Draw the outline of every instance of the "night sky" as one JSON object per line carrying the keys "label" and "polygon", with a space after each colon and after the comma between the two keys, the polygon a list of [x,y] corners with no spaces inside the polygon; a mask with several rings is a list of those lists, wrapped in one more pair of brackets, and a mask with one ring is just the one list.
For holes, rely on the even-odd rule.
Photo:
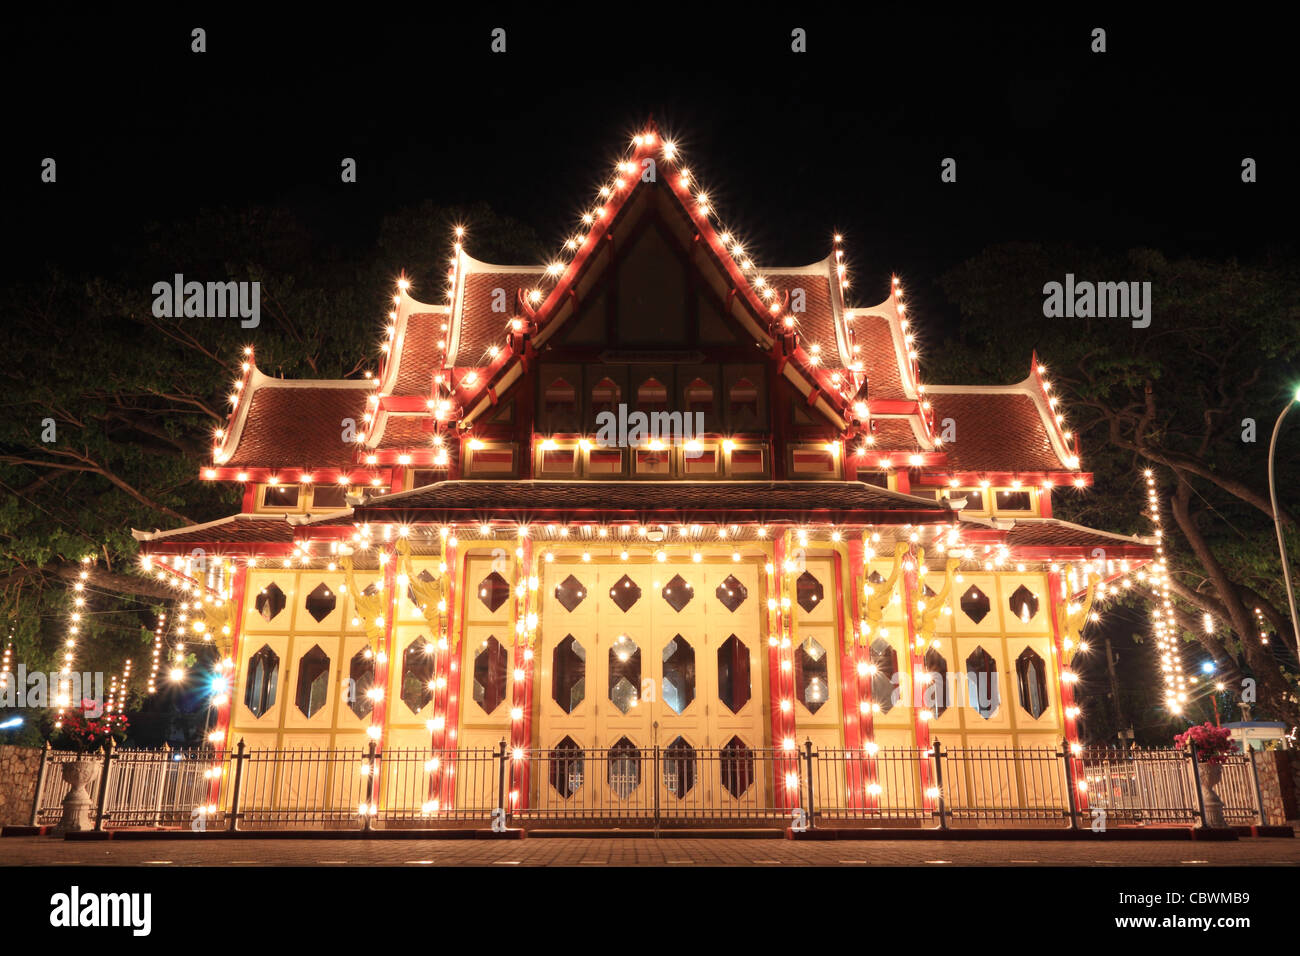
{"label": "night sky", "polygon": [[[28,18],[11,30],[5,183],[10,229],[23,232],[6,268],[96,268],[130,247],[142,224],[249,201],[285,204],[330,242],[362,251],[373,241],[383,215],[428,198],[440,204],[486,201],[560,244],[629,135],[651,114],[677,140],[729,226],[747,236],[759,266],[805,264],[827,255],[831,231],[841,230],[861,298],[897,271],[907,278],[916,312],[935,332],[955,319],[933,284],[939,273],[995,241],[1064,239],[1116,249],[1155,244],[1166,251],[1248,256],[1294,237],[1295,198],[1292,59],[1284,31],[1255,18],[1240,28],[1223,19],[1146,20],[1127,12],[1033,20],[866,14],[852,20],[819,14],[701,16],[692,8],[606,8],[595,18],[563,7],[455,21],[437,7],[365,20],[365,13],[298,20],[168,12],[141,20]],[[359,183],[340,184],[338,163],[346,155],[359,160]],[[1259,161],[1259,184],[1240,183],[1243,156]],[[788,52],[794,26],[808,30],[808,54]],[[38,181],[44,156],[58,159],[58,184]],[[940,159],[958,159],[958,183],[940,183]],[[1090,30],[1106,27],[1109,53],[1090,53]],[[207,28],[208,53],[190,53],[192,27]],[[507,54],[489,52],[490,30],[507,29]]]}

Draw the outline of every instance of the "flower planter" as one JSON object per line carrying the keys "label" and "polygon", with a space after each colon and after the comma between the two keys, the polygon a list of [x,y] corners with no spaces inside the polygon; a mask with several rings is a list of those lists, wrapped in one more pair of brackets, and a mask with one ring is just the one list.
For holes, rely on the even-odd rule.
{"label": "flower planter", "polygon": [[1204,816],[1203,825],[1208,828],[1222,828],[1227,826],[1224,816],[1222,801],[1215,789],[1221,780],[1223,769],[1221,764],[1208,762],[1199,764],[1199,770],[1204,808]]}
{"label": "flower planter", "polygon": [[85,831],[93,829],[93,814],[94,802],[90,789],[97,780],[101,761],[93,757],[87,757],[62,764],[61,770],[63,778],[71,788],[62,802],[62,814],[54,833]]}

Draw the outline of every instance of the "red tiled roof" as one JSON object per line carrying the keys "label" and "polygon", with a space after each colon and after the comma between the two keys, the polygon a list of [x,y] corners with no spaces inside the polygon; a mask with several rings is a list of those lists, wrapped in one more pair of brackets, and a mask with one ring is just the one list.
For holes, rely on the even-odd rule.
{"label": "red tiled roof", "polygon": [[874,446],[868,446],[868,453],[873,449],[883,451],[910,451],[920,446],[912,426],[910,418],[872,418],[873,430],[871,434],[875,437]]}
{"label": "red tiled roof", "polygon": [[448,322],[447,314],[439,312],[416,312],[407,316],[403,337],[397,348],[397,360],[399,364],[391,394],[424,396],[432,394],[432,378],[435,370],[441,367],[443,352],[437,344],[446,339],[447,335],[441,327]]}
{"label": "red tiled roof", "polygon": [[[542,269],[535,272],[471,271],[465,276],[465,288],[458,318],[459,332],[456,353],[451,364],[457,367],[481,367],[487,364],[487,350],[491,345],[504,345],[507,321],[520,312],[517,293],[522,289],[525,293],[536,286],[545,273]],[[504,290],[506,312],[493,312],[492,307],[497,288]]]}
{"label": "red tiled roof", "polygon": [[859,348],[855,358],[862,363],[862,368],[867,377],[867,396],[869,400],[881,399],[902,400],[907,398],[904,389],[902,373],[890,328],[891,320],[878,314],[854,311],[854,320],[849,324],[853,344]]}
{"label": "red tiled roof", "polygon": [[936,431],[943,434],[945,419],[953,419],[955,439],[944,443],[941,449],[947,453],[948,467],[951,471],[995,471],[1002,472],[1061,471],[1067,468],[1052,447],[1046,426],[1033,399],[1023,392],[936,393],[932,390],[930,394]]}
{"label": "red tiled roof", "polygon": [[[262,515],[236,514],[215,521],[164,531],[145,532],[133,530],[132,534],[137,540],[155,545],[167,545],[217,541],[233,543],[260,542],[273,543],[287,543],[293,540],[294,526],[288,523],[284,515]],[[150,547],[144,547],[145,552],[155,549]]]}
{"label": "red tiled roof", "polygon": [[1016,518],[1009,528],[1003,520],[975,519],[963,519],[961,529],[963,537],[978,541],[999,540],[1015,553],[1019,549],[1033,549],[1040,554],[1046,552],[1063,559],[1092,558],[1096,549],[1127,557],[1142,558],[1155,557],[1156,538],[1114,534],[1051,518]]}
{"label": "red tiled roof", "polygon": [[796,287],[805,290],[805,312],[797,315],[801,347],[811,355],[813,344],[819,345],[818,366],[838,371],[845,368],[836,331],[829,275],[804,272],[763,271],[763,276],[782,297]]}
{"label": "red tiled roof", "polygon": [[224,465],[228,467],[347,467],[355,462],[356,445],[343,442],[344,419],[352,419],[358,431],[364,426],[363,418],[368,391],[358,387],[340,387],[328,384],[288,387],[267,383],[257,388],[253,395],[236,447]]}
{"label": "red tiled roof", "polygon": [[431,447],[432,427],[437,420],[429,416],[409,416],[387,415],[384,427],[377,449],[381,450]]}
{"label": "red tiled roof", "polygon": [[586,521],[614,519],[678,523],[698,521],[729,523],[826,521],[864,523],[915,523],[945,521],[951,516],[945,505],[857,482],[776,482],[524,481],[459,481],[446,481],[405,492],[377,497],[354,509],[356,522],[410,521],[479,521],[489,519],[528,521]]}

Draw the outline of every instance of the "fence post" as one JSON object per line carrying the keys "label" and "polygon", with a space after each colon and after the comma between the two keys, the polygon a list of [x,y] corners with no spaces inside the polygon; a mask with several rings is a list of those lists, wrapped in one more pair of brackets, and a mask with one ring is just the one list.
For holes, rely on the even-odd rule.
{"label": "fence post", "polygon": [[36,789],[33,802],[30,825],[34,827],[38,825],[42,794],[51,750],[51,745],[47,739],[41,753],[36,782]]}
{"label": "fence post", "polygon": [[[654,796],[653,815],[655,839],[659,838],[660,818],[660,751],[657,742],[657,722],[655,722],[656,730],[656,741],[653,748],[653,784],[652,788]],[[680,781],[678,785],[680,792]]]}
{"label": "fence post", "polygon": [[1254,784],[1260,826],[1266,826],[1268,822],[1266,818],[1256,759],[1256,751],[1246,743],[1245,745],[1248,751]]}
{"label": "fence post", "polygon": [[1207,827],[1204,800],[1202,792],[1195,741],[1189,738],[1187,744],[1191,762],[1193,783],[1196,797],[1201,828]]}
{"label": "fence post", "polygon": [[932,751],[935,769],[935,780],[936,784],[940,829],[947,830],[946,802],[943,778],[942,749],[939,741],[935,740],[932,746]]}
{"label": "fence post", "polygon": [[170,751],[170,746],[164,741],[161,754],[162,758],[158,776],[158,785],[155,796],[154,819],[154,826],[158,828],[161,824],[161,809],[166,786],[167,777],[171,770]]}
{"label": "fence post", "polygon": [[498,755],[498,797],[497,806],[502,809],[505,819],[509,820],[510,810],[506,802],[506,740],[503,736],[499,742]]}
{"label": "fence post", "polygon": [[1065,777],[1067,788],[1068,809],[1070,820],[1071,829],[1079,830],[1079,815],[1077,803],[1077,783],[1075,777],[1075,771],[1068,741],[1063,739],[1061,754],[1063,758],[1065,767]]}
{"label": "fence post", "polygon": [[106,804],[108,792],[109,777],[111,772],[111,765],[115,746],[111,736],[105,747],[103,764],[96,810],[96,821],[94,827],[95,832],[104,830]]}
{"label": "fence post", "polygon": [[807,819],[809,829],[815,829],[815,800],[813,770],[813,747],[810,737],[806,737],[805,744],[805,759],[808,782]]}
{"label": "fence post", "polygon": [[239,803],[241,794],[243,762],[245,758],[245,741],[242,737],[238,743],[236,752],[234,756],[235,770],[230,808],[230,815],[228,829],[232,832],[236,831],[239,814]]}
{"label": "fence post", "polygon": [[371,739],[368,744],[367,752],[365,757],[366,763],[366,791],[365,810],[362,821],[362,830],[368,832],[372,829],[372,820],[371,807],[374,796],[376,745],[375,739]]}

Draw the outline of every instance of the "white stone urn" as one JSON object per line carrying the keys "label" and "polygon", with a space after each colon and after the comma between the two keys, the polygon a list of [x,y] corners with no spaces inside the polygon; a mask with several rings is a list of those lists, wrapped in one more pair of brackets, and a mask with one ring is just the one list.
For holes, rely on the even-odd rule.
{"label": "white stone urn", "polygon": [[98,777],[101,761],[92,755],[84,755],[73,761],[62,763],[61,768],[63,780],[71,786],[62,803],[62,814],[54,832],[87,831],[93,828],[93,811],[95,803],[90,791]]}
{"label": "white stone urn", "polygon": [[1223,803],[1215,789],[1221,780],[1223,769],[1222,764],[1211,762],[1206,762],[1199,765],[1202,793],[1205,811],[1203,825],[1208,828],[1221,828],[1227,826],[1223,811]]}

